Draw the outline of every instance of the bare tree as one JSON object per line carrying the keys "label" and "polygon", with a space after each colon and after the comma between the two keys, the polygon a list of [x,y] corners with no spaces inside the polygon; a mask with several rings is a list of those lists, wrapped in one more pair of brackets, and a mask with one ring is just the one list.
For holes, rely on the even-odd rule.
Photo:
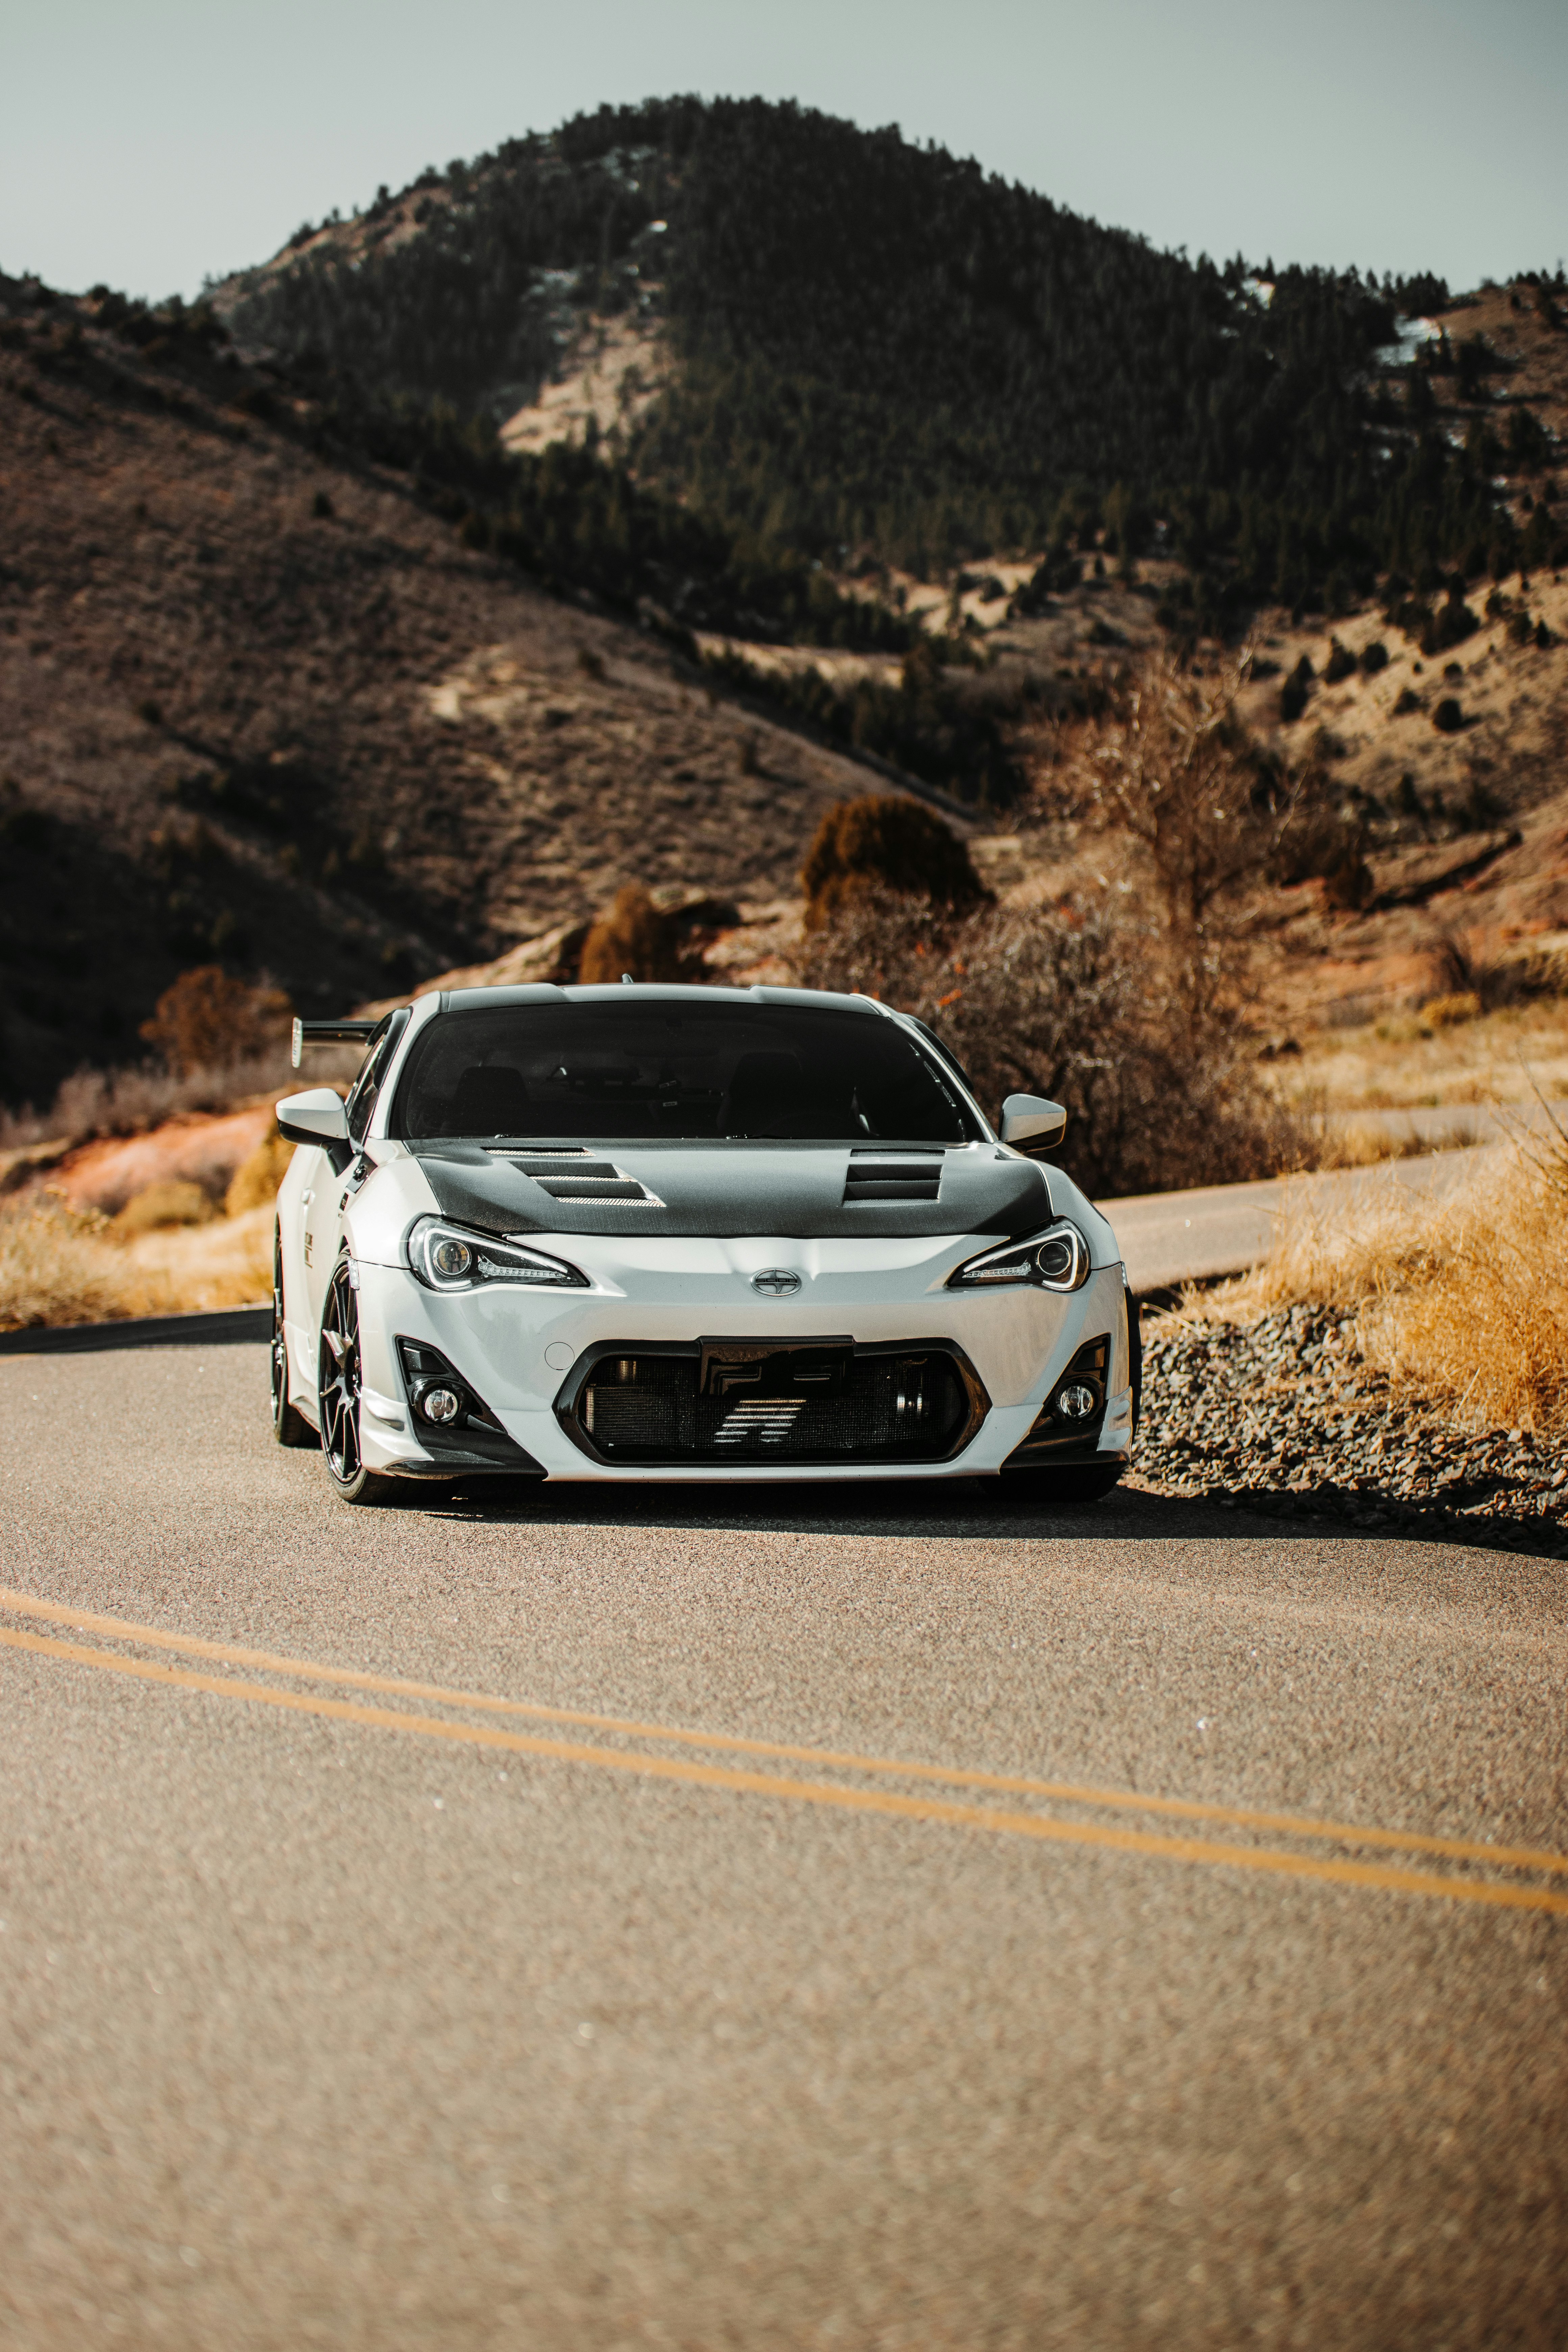
{"label": "bare tree", "polygon": [[1249,655],[1215,675],[1204,674],[1165,656],[1129,686],[1117,708],[1096,724],[1089,743],[1086,779],[1102,823],[1133,844],[1158,893],[1171,981],[1190,1013],[1211,1013],[1235,986],[1237,945],[1245,929],[1239,904],[1277,851],[1294,809],[1294,792],[1272,788],[1262,776],[1253,744],[1237,708],[1237,693],[1249,670]]}
{"label": "bare tree", "polygon": [[1195,1019],[1151,973],[1148,935],[1097,908],[938,909],[908,897],[867,893],[844,903],[808,946],[803,976],[809,985],[861,992],[918,1014],[959,1057],[993,1116],[1009,1091],[1034,1093],[1064,1103],[1071,1116],[1061,1163],[1091,1192],[1105,1194],[1272,1174],[1299,1157],[1299,1139],[1258,1085],[1255,1068],[1227,1022],[1202,1013]]}

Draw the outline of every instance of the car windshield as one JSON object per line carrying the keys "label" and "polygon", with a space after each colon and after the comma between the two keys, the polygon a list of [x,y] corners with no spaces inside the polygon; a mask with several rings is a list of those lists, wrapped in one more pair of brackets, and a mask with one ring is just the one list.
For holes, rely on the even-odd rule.
{"label": "car windshield", "polygon": [[950,1074],[898,1023],[842,1008],[634,998],[627,1001],[539,1003],[454,1010],[429,1022],[415,1043],[398,1088],[391,1131],[409,1139],[740,1139],[865,1142],[868,1139],[948,1145],[977,1139],[983,1133]]}

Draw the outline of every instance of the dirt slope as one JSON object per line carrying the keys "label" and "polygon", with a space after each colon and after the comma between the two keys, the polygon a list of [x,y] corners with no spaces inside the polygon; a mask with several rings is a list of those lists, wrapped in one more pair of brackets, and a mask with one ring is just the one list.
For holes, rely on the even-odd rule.
{"label": "dirt slope", "polygon": [[212,959],[278,980],[308,1013],[378,993],[598,906],[621,880],[679,883],[730,897],[769,897],[792,877],[824,806],[867,783],[865,772],[709,696],[648,636],[548,599],[500,564],[467,550],[400,476],[311,449],[309,412],[223,355],[140,353],[93,324],[92,310],[0,281],[0,1097],[44,1098],[74,1066],[136,1057],[139,1024],[177,971]]}

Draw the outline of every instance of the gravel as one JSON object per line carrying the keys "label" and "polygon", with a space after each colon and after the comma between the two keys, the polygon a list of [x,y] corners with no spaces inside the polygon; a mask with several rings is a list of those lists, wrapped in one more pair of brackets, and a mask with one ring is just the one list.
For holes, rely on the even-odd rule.
{"label": "gravel", "polygon": [[1466,1538],[1568,1560],[1568,1446],[1524,1429],[1473,1429],[1397,1391],[1359,1359],[1353,1321],[1329,1308],[1297,1306],[1271,1310],[1249,1326],[1152,1318],[1146,1329],[1142,1410],[1133,1459],[1135,1482],[1158,1493],[1196,1495],[1279,1516],[1340,1519],[1360,1528],[1425,1528],[1448,1541]]}

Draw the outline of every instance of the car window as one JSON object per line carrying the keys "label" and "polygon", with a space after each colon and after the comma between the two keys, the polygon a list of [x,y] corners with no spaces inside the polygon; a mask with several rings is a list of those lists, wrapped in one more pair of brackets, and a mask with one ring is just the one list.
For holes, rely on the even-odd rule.
{"label": "car window", "polygon": [[399,1037],[409,1018],[409,1007],[401,1007],[386,1016],[371,1038],[364,1062],[346,1101],[345,1111],[349,1134],[356,1143],[363,1141],[385,1073],[389,1066]]}
{"label": "car window", "polygon": [[978,1091],[974,1082],[949,1046],[925,1022],[916,1019],[914,1025],[931,1049],[958,1077],[972,1096],[978,1099]]}
{"label": "car window", "polygon": [[428,1023],[411,1051],[398,1091],[392,1130],[402,1137],[584,1140],[638,1138],[864,1142],[870,1139],[957,1145],[980,1134],[942,1064],[895,1022],[839,1008],[636,998],[624,1003],[571,1002],[455,1010]]}

